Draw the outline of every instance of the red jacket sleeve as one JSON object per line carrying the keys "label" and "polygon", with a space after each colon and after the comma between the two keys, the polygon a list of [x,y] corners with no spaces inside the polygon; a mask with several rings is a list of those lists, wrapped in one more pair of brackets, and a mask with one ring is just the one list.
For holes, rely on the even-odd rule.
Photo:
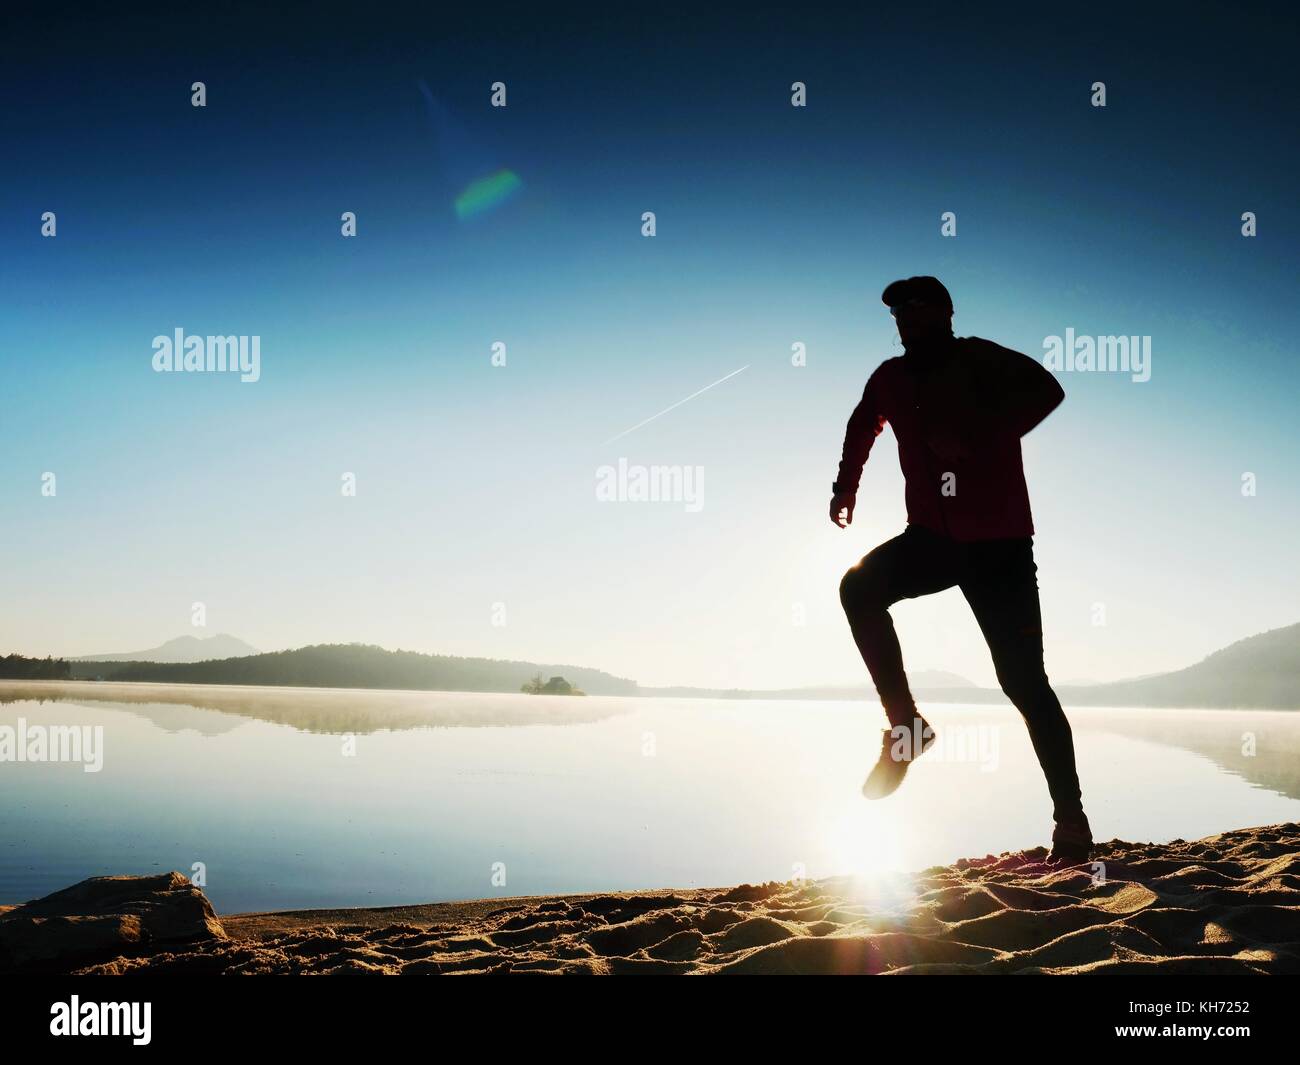
{"label": "red jacket sleeve", "polygon": [[1054,375],[1034,358],[987,341],[981,353],[981,371],[979,375],[986,423],[1018,438],[1026,434],[1046,418],[1064,399],[1065,392]]}
{"label": "red jacket sleeve", "polygon": [[881,408],[881,390],[880,373],[878,368],[867,381],[862,397],[849,418],[845,433],[841,460],[835,482],[840,491],[856,493],[864,465],[875,439],[883,430],[886,420]]}

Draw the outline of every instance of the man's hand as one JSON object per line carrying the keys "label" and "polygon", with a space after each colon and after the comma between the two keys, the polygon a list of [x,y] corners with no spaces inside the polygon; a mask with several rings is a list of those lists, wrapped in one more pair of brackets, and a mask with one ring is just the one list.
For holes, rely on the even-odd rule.
{"label": "man's hand", "polygon": [[855,493],[841,492],[833,495],[830,505],[830,517],[833,523],[843,529],[852,522],[856,499]]}

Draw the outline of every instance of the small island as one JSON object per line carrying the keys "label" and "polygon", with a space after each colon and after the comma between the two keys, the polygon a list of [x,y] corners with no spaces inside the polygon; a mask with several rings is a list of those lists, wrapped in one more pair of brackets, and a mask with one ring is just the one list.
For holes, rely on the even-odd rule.
{"label": "small island", "polygon": [[529,694],[564,695],[579,696],[584,696],[586,693],[575,687],[568,682],[561,676],[552,676],[548,681],[544,681],[541,674],[537,672],[532,679],[521,686],[521,692]]}

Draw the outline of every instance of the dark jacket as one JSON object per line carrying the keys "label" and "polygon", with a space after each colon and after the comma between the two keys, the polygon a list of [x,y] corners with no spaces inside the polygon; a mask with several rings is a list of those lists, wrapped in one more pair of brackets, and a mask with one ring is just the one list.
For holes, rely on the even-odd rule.
{"label": "dark jacket", "polygon": [[909,348],[903,355],[886,360],[870,376],[861,399],[848,422],[836,485],[840,491],[856,492],[863,466],[875,439],[887,422],[894,430],[906,486],[907,520],[960,541],[1032,536],[1034,532],[1020,449],[1020,437],[1042,421],[1065,397],[1053,374],[1034,359],[981,338],[953,338],[927,348]]}

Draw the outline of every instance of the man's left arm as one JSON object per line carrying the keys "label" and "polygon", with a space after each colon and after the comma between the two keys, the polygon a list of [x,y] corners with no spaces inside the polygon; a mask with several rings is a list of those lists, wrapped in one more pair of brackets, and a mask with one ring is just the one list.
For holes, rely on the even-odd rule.
{"label": "man's left arm", "polygon": [[979,383],[984,411],[989,427],[1019,438],[1041,423],[1064,399],[1065,393],[1055,376],[1040,363],[1031,357],[987,341],[980,355]]}

